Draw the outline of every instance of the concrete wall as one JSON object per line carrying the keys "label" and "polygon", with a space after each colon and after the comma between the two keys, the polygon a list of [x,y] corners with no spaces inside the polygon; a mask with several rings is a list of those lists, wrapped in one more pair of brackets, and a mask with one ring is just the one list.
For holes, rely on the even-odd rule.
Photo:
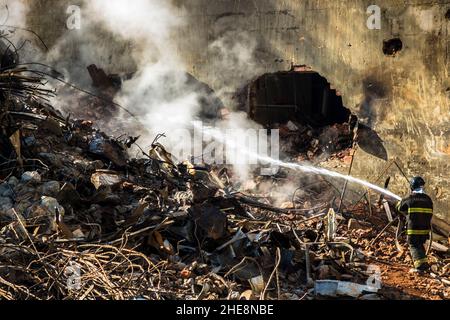
{"label": "concrete wall", "polygon": [[[261,73],[290,69],[291,64],[306,64],[327,78],[342,94],[345,105],[362,118],[381,136],[390,159],[397,159],[408,175],[423,175],[428,181],[428,191],[435,200],[439,215],[449,220],[450,178],[450,78],[450,22],[445,16],[450,7],[450,1],[412,0],[249,0],[177,0],[175,4],[182,8],[176,14],[185,16],[188,22],[175,36],[179,44],[178,54],[183,58],[189,71],[225,95]],[[32,2],[36,9],[30,13],[29,23],[52,45],[66,32],[64,25],[64,10],[66,1],[36,0]],[[249,71],[243,74],[229,66],[230,72],[224,76],[224,57],[217,54],[211,45],[221,39],[225,42],[240,38],[249,45],[255,45],[253,63],[247,64]],[[360,151],[356,157],[353,173],[374,182],[387,163]],[[368,18],[367,7],[376,3],[382,10],[382,21],[381,30],[369,30],[365,24]],[[403,42],[403,50],[395,57],[385,56],[382,50],[383,40],[399,36]],[[404,180],[397,169],[393,166],[388,172],[393,178],[391,186],[396,191],[403,194],[408,190]],[[54,20],[42,19],[42,15],[54,15]]]}

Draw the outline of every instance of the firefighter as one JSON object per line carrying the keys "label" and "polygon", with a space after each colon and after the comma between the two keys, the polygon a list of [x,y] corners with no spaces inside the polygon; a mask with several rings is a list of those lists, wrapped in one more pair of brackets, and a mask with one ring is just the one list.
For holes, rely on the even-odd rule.
{"label": "firefighter", "polygon": [[397,207],[398,211],[406,216],[407,224],[407,237],[411,255],[414,263],[414,268],[409,271],[411,272],[422,272],[427,271],[430,267],[426,254],[425,243],[429,238],[431,230],[431,222],[433,215],[433,203],[430,197],[424,192],[425,182],[422,177],[414,177],[411,181],[410,185],[412,192],[409,196],[398,203]]}

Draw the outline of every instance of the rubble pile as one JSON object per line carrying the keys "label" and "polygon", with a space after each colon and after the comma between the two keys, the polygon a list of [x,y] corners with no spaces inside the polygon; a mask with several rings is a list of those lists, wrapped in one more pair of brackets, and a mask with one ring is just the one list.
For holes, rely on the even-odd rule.
{"label": "rubble pile", "polygon": [[[232,184],[232,168],[200,167],[187,162],[175,163],[157,136],[150,150],[143,150],[141,159],[131,159],[126,151],[137,141],[137,137],[113,138],[94,128],[92,121],[67,119],[47,104],[25,94],[3,95],[0,110],[0,299],[245,299],[295,299],[346,298],[362,299],[411,298],[414,294],[404,293],[401,288],[379,286],[375,267],[386,264],[406,268],[408,260],[406,251],[398,253],[382,207],[361,205],[338,212],[340,190],[318,177],[299,185],[290,202],[279,206],[271,194],[260,194],[256,185],[243,191]],[[444,240],[435,243],[441,250],[432,250],[434,277],[424,279],[430,289],[417,298],[449,298],[449,259]],[[291,175],[282,171],[277,177],[265,178],[265,184],[279,185],[281,177]]]}
{"label": "rubble pile", "polygon": [[278,126],[280,130],[280,136],[283,142],[281,151],[291,156],[295,156],[299,162],[306,161],[315,162],[326,161],[334,158],[343,159],[349,156],[354,143],[355,133],[355,127],[351,120],[347,123],[337,124],[321,127],[314,127],[307,125],[303,125],[290,120],[287,124]]}
{"label": "rubble pile", "polygon": [[102,69],[94,64],[87,67],[87,70],[92,80],[92,86],[91,84],[92,93],[88,95],[84,94],[73,94],[73,90],[67,94],[66,103],[67,104],[60,106],[64,113],[69,114],[74,118],[89,120],[101,125],[106,125],[120,110],[119,106],[113,102],[114,98],[119,91],[123,81],[131,78],[133,74],[120,75],[112,74],[108,74]]}

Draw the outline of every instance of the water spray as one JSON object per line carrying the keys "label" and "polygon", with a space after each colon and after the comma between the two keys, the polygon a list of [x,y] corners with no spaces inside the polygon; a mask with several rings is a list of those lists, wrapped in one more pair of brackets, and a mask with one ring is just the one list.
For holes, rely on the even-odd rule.
{"label": "water spray", "polygon": [[[315,166],[286,162],[272,158],[268,156],[263,156],[243,148],[238,150],[247,156],[255,158],[262,162],[281,167],[297,171],[331,177],[345,180],[349,182],[361,185],[397,200],[400,201],[401,197],[383,188],[358,178],[321,168],[313,167]],[[204,128],[193,122],[193,127],[226,145],[235,149],[239,147],[233,141],[225,139],[222,135],[214,133],[214,130],[205,131]]]}

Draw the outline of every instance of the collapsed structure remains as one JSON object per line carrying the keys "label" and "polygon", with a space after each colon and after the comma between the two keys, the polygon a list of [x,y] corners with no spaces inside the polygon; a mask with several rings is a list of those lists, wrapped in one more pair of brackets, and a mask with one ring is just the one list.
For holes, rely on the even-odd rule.
{"label": "collapsed structure remains", "polygon": [[[432,270],[426,277],[406,274],[411,262],[404,233],[393,226],[399,217],[382,196],[321,176],[301,176],[285,168],[269,178],[253,172],[244,185],[231,165],[198,165],[188,158],[176,163],[159,134],[147,148],[140,145],[140,137],[128,134],[114,135],[102,128],[124,108],[113,101],[125,82],[139,72],[131,64],[116,64],[113,58],[81,64],[79,44],[71,37],[62,57],[90,79],[92,93],[64,81],[65,89],[75,90],[70,104],[56,109],[57,93],[45,85],[50,78],[62,79],[56,72],[36,72],[32,66],[20,65],[23,58],[3,42],[0,47],[2,53],[0,83],[0,299],[311,299],[334,298],[377,299],[448,299],[450,294],[449,238],[450,234],[448,159],[450,155],[449,8],[445,1],[380,1],[382,29],[367,29],[366,1],[272,1],[176,0],[174,10],[188,21],[173,34],[178,57],[188,67],[178,73],[200,97],[199,117],[212,122],[226,118],[231,109],[242,111],[262,127],[280,130],[283,157],[290,161],[309,163],[362,178],[403,196],[408,190],[407,177],[420,174],[427,178],[427,190],[435,204],[434,234],[428,248]],[[255,62],[246,74],[231,80],[216,73],[225,58],[205,50],[216,40],[233,36],[243,29],[255,40]],[[69,1],[31,1],[26,23],[49,49],[70,33],[60,12]],[[103,41],[118,41],[110,56],[121,55],[130,44],[105,36]],[[139,150],[137,157],[131,154],[132,147]],[[74,284],[66,281],[78,274]]]}

